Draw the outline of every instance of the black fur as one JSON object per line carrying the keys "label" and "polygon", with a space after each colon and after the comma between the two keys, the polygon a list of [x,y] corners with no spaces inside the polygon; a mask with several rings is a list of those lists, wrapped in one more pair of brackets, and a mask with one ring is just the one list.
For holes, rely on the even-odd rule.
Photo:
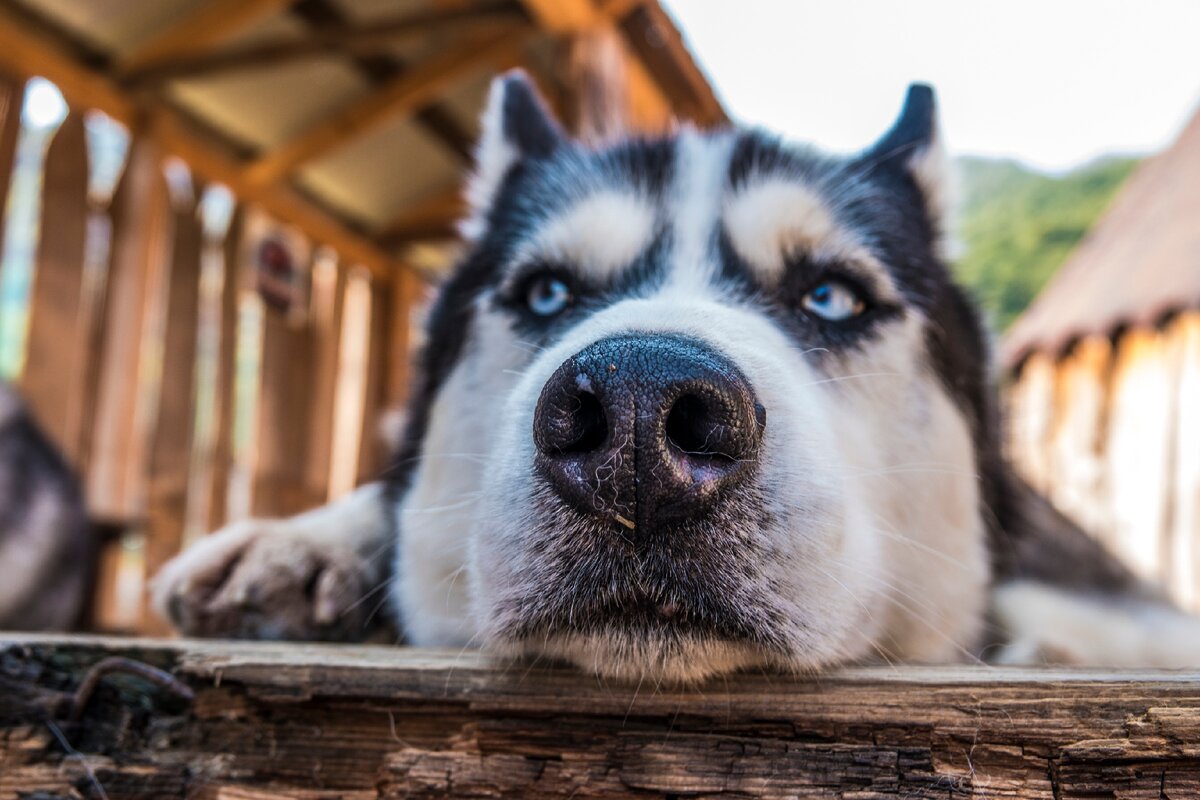
{"label": "black fur", "polygon": [[[12,578],[32,590],[0,608],[0,629],[27,630],[68,630],[79,626],[94,572],[96,543],[87,518],[81,488],[70,466],[23,409],[0,426],[0,533],[0,553],[20,558],[25,569]],[[0,392],[7,394],[13,390],[0,385]]]}

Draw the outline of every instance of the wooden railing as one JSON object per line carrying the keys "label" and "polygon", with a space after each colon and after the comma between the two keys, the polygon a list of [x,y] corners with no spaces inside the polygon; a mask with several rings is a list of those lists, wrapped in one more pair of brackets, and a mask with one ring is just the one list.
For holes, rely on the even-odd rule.
{"label": "wooden railing", "polygon": [[[101,558],[100,596],[93,618],[104,629],[159,631],[159,623],[142,611],[140,583],[192,538],[245,514],[286,515],[324,502],[383,469],[380,416],[404,401],[410,307],[423,293],[422,282],[408,269],[387,276],[346,261],[219,187],[194,183],[182,161],[164,158],[153,139],[134,135],[115,192],[103,193],[89,177],[95,152],[84,128],[89,109],[72,108],[50,139],[41,171],[40,227],[28,299],[24,366],[15,378],[39,422],[82,475],[91,514],[111,530],[124,531]],[[24,80],[0,77],[0,191],[5,198],[17,151]],[[225,225],[218,220],[222,196],[232,219]],[[90,123],[117,127],[111,119]]]}
{"label": "wooden railing", "polygon": [[652,684],[614,685],[569,670],[491,663],[473,652],[245,643],[0,637],[0,797],[214,798],[587,797],[1022,798],[1190,798],[1200,796],[1200,673],[1050,671],[1007,668],[882,668],[846,670],[803,679],[773,675],[740,675],[684,691]]}

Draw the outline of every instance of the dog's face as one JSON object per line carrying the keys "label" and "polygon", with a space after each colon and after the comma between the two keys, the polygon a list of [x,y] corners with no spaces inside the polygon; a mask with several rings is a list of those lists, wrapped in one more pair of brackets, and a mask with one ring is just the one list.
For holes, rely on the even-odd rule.
{"label": "dog's face", "polygon": [[988,575],[976,456],[986,419],[982,384],[983,344],[973,315],[938,258],[941,177],[931,92],[915,86],[895,127],[863,155],[833,159],[751,132],[682,132],[669,138],[589,148],[565,138],[522,76],[507,76],[493,87],[471,197],[470,252],[444,289],[431,315],[423,386],[414,401],[400,471],[397,606],[414,643],[480,643],[498,652],[563,658],[604,675],[684,681],[750,665],[799,670],[874,656],[946,661],[973,644],[984,609]]}

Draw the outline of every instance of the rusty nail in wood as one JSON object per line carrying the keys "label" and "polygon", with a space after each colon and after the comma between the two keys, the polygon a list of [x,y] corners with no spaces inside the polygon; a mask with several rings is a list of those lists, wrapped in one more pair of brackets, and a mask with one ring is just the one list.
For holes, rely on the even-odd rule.
{"label": "rusty nail in wood", "polygon": [[182,699],[189,702],[194,699],[194,694],[190,688],[169,673],[139,661],[122,657],[108,657],[94,664],[88,671],[73,697],[69,718],[73,722],[79,719],[101,679],[107,674],[113,672],[121,672],[134,675],[170,692]]}

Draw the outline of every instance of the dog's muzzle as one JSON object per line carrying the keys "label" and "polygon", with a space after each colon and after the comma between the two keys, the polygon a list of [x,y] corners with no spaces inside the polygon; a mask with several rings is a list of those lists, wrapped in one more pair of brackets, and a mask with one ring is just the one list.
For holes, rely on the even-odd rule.
{"label": "dog's muzzle", "polygon": [[538,469],[561,498],[581,512],[603,518],[637,534],[648,535],[668,529],[672,524],[702,516],[755,470],[767,416],[745,376],[725,358],[697,340],[665,335],[625,335],[599,340],[563,363],[545,384],[536,407],[533,426]]}

